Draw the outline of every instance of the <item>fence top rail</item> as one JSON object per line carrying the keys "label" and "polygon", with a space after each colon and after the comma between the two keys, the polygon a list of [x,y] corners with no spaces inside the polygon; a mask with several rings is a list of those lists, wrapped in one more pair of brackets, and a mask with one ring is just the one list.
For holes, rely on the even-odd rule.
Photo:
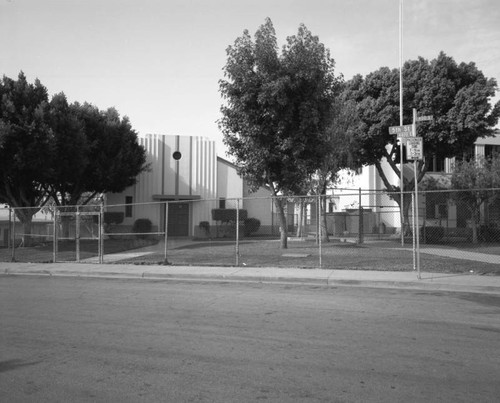
{"label": "fence top rail", "polygon": [[[110,208],[131,206],[152,205],[161,205],[190,202],[194,203],[207,202],[211,202],[218,203],[222,198],[201,199],[194,196],[192,199],[156,201],[133,203],[108,204],[104,205],[88,205],[54,206],[50,207],[49,211],[54,214],[63,215],[73,215],[77,213],[89,215],[99,215],[101,207]],[[340,197],[356,197],[376,194],[390,196],[391,193],[399,195],[402,192],[388,192],[387,190],[347,189],[329,189],[332,190],[350,191],[353,193],[336,193],[324,195],[297,195],[259,196],[223,198],[227,202],[242,200],[274,200],[291,201],[304,200],[313,202],[319,198],[334,199]],[[474,192],[500,192],[500,188],[475,188],[471,189],[449,189],[427,190],[419,190],[419,194],[434,193],[447,193]],[[28,209],[40,211],[48,207],[10,207],[6,205],[0,208],[1,209],[12,211]],[[404,191],[403,194],[411,195],[414,191]],[[74,210],[72,211],[63,211],[65,210]]]}

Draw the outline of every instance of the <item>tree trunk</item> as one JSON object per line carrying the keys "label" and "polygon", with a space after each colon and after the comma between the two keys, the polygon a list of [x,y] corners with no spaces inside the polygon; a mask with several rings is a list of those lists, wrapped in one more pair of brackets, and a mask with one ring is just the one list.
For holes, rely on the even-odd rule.
{"label": "tree trunk", "polygon": [[480,218],[480,204],[479,206],[475,206],[472,211],[471,218],[472,237],[472,241],[473,245],[478,243],[478,225]]}
{"label": "tree trunk", "polygon": [[[411,195],[405,193],[405,197],[403,199],[403,219],[402,228],[403,234],[404,236],[408,236],[412,235],[412,224],[410,221],[410,208],[412,204],[412,199]],[[414,224],[418,225],[418,222]]]}
{"label": "tree trunk", "polygon": [[321,238],[322,242],[330,242],[329,236],[328,235],[327,222],[326,209],[327,211],[326,200],[326,189],[322,195],[321,194],[320,201],[320,212],[319,210],[320,216],[320,226],[319,226]]}
{"label": "tree trunk", "polygon": [[[22,245],[26,247],[33,245],[33,239],[31,235],[32,233],[32,220],[34,212],[32,212],[33,209],[28,208],[22,209],[16,209],[15,211],[17,217],[23,226]],[[15,234],[14,237],[15,240]]]}
{"label": "tree trunk", "polygon": [[280,249],[287,249],[288,230],[287,226],[287,222],[286,218],[284,204],[285,206],[286,201],[275,197],[275,204],[277,209],[280,227]]}
{"label": "tree trunk", "polygon": [[296,237],[301,238],[304,234],[304,216],[305,204],[304,199],[301,198],[299,203],[298,220],[297,226]]}
{"label": "tree trunk", "polygon": [[[409,207],[410,207],[412,198],[410,193],[415,189],[415,184],[413,179],[408,181],[403,178],[404,182],[403,191],[404,189],[403,206],[401,203],[401,194],[398,188],[389,182],[380,162],[376,162],[375,166],[379,175],[383,182],[386,189],[390,196],[398,205],[402,214],[403,221],[401,224],[401,231],[403,231],[403,235],[412,235],[411,227],[412,228],[409,217]],[[417,179],[417,183],[421,181],[427,171],[425,164],[421,161],[419,161],[417,171],[418,175]],[[387,155],[388,161],[393,171],[400,177],[400,173],[395,164],[390,162],[389,155]]]}

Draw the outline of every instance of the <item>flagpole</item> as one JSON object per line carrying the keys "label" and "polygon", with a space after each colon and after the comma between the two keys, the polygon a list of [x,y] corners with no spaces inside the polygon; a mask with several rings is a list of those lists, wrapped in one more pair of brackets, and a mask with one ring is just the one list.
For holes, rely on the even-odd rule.
{"label": "flagpole", "polygon": [[[400,126],[403,126],[403,58],[403,0],[400,0],[399,7],[399,73],[400,115]],[[404,184],[403,167],[403,139],[400,139],[400,209],[401,231],[401,244],[404,245],[404,207],[403,196],[404,198],[403,189]]]}

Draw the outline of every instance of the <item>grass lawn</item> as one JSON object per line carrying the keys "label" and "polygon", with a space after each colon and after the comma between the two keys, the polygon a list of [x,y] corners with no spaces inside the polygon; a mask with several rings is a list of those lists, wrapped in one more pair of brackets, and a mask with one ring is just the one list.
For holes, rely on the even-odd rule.
{"label": "grass lawn", "polygon": [[[412,244],[401,245],[398,240],[367,242],[360,245],[349,242],[330,242],[321,245],[321,268],[330,269],[405,271],[414,271]],[[241,241],[239,245],[238,265],[250,267],[289,267],[306,269],[320,267],[320,259],[319,248],[313,240],[299,241],[290,240],[286,251],[279,248],[279,240],[254,240],[250,238]],[[469,244],[456,247],[441,245],[421,245],[420,264],[421,271],[443,273],[468,273],[500,275],[500,264],[485,263],[472,260],[437,256],[424,253],[426,248],[438,248],[500,255],[500,246],[492,245],[484,245],[472,246]],[[168,249],[167,258],[170,264],[181,266],[237,266],[235,241],[203,241],[187,243],[183,246]],[[16,249],[16,260],[27,262],[52,262],[53,257],[52,244],[34,247]],[[136,251],[155,242],[146,240],[124,240],[106,239],[104,245],[105,254]],[[164,260],[162,244],[158,244],[158,251],[140,256],[123,259],[114,263],[151,264],[162,264]],[[58,261],[76,261],[75,244],[71,243],[59,244]],[[80,260],[97,256],[97,241],[82,241],[80,247]],[[7,249],[0,249],[0,261],[9,262],[12,254]]]}
{"label": "grass lawn", "polygon": [[[412,245],[401,246],[397,241],[373,242],[360,245],[353,243],[330,242],[322,245],[321,254],[321,268],[328,269],[344,269],[402,271],[413,271],[414,267]],[[313,241],[292,241],[288,243],[288,249],[284,250],[279,248],[279,241],[275,240],[259,241],[242,241],[239,246],[239,255],[238,262],[239,266],[316,268],[320,267],[319,248]],[[167,255],[168,262],[175,265],[236,266],[236,257],[235,246],[233,242],[208,241],[168,250]],[[469,260],[437,256],[420,253],[420,267],[422,271],[448,273],[463,273],[472,271],[477,274],[500,274],[500,265]],[[119,263],[156,264],[163,262],[163,253],[156,253],[120,261]],[[473,248],[470,251],[485,253],[500,252],[500,248],[493,250]],[[423,245],[422,252],[427,246]]]}
{"label": "grass lawn", "polygon": [[[53,261],[53,242],[47,243],[31,247],[24,247],[16,248],[15,253],[15,260],[21,262],[34,262],[47,263]],[[130,251],[159,243],[153,240],[133,239],[106,239],[104,242],[104,253],[109,254]],[[57,261],[76,261],[76,245],[75,241],[64,241],[58,243]],[[84,240],[80,241],[80,260],[82,260],[98,256],[98,241],[97,240]],[[6,248],[0,248],[0,262],[7,262],[11,261],[12,251]]]}

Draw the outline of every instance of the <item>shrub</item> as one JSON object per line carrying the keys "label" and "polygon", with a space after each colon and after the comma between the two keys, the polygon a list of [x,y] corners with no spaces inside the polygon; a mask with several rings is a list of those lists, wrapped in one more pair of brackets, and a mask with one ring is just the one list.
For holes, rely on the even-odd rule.
{"label": "shrub", "polygon": [[436,243],[442,240],[444,236],[444,228],[440,226],[426,226],[421,228],[421,234],[422,240],[426,243]]}
{"label": "shrub", "polygon": [[[104,212],[103,215],[103,224],[110,226],[110,225],[117,224],[117,225],[123,223],[124,217],[124,212]],[[99,220],[99,216],[97,215],[92,215],[92,219],[95,224],[98,224]]]}
{"label": "shrub", "polygon": [[140,238],[144,239],[148,237],[147,233],[150,233],[152,230],[152,222],[148,219],[144,218],[140,218],[135,221],[132,228],[132,232],[136,233],[138,238]]}
{"label": "shrub", "polygon": [[[215,221],[219,221],[225,223],[236,222],[237,210],[235,209],[212,209],[212,219]],[[247,210],[241,209],[239,211],[239,220],[244,221],[247,217]]]}
{"label": "shrub", "polygon": [[481,241],[488,242],[499,242],[500,240],[500,229],[496,223],[492,222],[487,225],[483,225],[479,227],[479,237]]}
{"label": "shrub", "polygon": [[244,220],[244,232],[245,236],[249,236],[250,234],[258,231],[260,227],[261,223],[259,219],[253,218],[248,218]]}
{"label": "shrub", "polygon": [[199,228],[204,231],[206,235],[209,235],[210,233],[210,223],[207,221],[201,221],[199,224]]}
{"label": "shrub", "polygon": [[123,223],[124,217],[124,212],[104,212],[103,216],[104,222],[105,224],[110,225],[115,224],[119,224]]}

